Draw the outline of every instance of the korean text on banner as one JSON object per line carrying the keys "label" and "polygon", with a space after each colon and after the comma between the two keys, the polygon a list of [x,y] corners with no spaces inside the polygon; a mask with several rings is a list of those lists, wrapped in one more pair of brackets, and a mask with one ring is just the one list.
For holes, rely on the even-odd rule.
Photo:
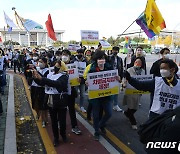
{"label": "korean text on banner", "polygon": [[[148,94],[149,92],[140,91],[131,86],[128,82],[126,88],[125,93],[125,94],[129,95],[130,94]],[[153,79],[153,75],[135,75],[137,76],[133,76],[131,77],[135,78],[140,81],[146,80],[150,80]]]}
{"label": "korean text on banner", "polygon": [[83,77],[84,71],[86,67],[86,62],[75,62],[77,65],[78,69],[79,77]]}
{"label": "korean text on banner", "polygon": [[69,77],[71,87],[72,86],[76,86],[80,85],[79,80],[78,82],[79,75],[76,63],[71,63],[73,64],[67,64]]}
{"label": "korean text on banner", "polygon": [[102,50],[112,50],[112,46],[105,40],[100,40],[100,42],[102,46]]}
{"label": "korean text on banner", "polygon": [[119,83],[116,79],[116,76],[118,76],[118,71],[116,70],[112,70],[110,71],[106,71],[91,73],[89,73],[87,77],[88,85],[88,95],[89,99],[93,99],[103,97],[109,96],[117,94],[119,94]]}
{"label": "korean text on banner", "polygon": [[99,32],[97,31],[85,30],[81,30],[81,39],[82,45],[95,46],[99,44]]}
{"label": "korean text on banner", "polygon": [[69,44],[68,47],[68,49],[71,53],[73,55],[77,54],[77,50],[81,48],[81,46],[76,44]]}

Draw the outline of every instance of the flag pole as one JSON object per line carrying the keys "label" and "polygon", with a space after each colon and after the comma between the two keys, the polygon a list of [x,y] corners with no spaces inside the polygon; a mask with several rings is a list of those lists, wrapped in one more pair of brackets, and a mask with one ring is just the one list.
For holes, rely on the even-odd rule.
{"label": "flag pole", "polygon": [[[122,32],[119,36],[118,34],[119,37],[123,35],[132,25],[137,21],[135,20]],[[139,18],[144,12],[144,11],[137,17]]]}
{"label": "flag pole", "polygon": [[25,29],[29,34],[29,35],[31,38],[33,42],[35,42],[33,38],[30,33],[31,32],[27,30],[26,26],[24,26],[24,24],[22,20],[17,13],[15,9],[17,8],[13,7],[12,6],[12,10],[14,10],[15,14],[19,19],[21,23]]}

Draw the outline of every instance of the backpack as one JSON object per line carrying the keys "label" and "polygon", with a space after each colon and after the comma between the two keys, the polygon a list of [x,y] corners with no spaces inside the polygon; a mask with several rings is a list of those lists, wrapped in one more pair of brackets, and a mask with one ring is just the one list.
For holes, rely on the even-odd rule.
{"label": "backpack", "polygon": [[[166,125],[167,121],[173,123],[173,119],[172,121],[173,116],[177,116],[179,120],[180,118],[180,106],[172,110],[168,110],[154,118],[150,119],[144,123],[145,124],[140,125],[140,127],[137,133],[138,133],[139,137],[140,137],[140,141],[144,144],[146,144],[148,142],[152,141],[156,139],[161,138],[162,135],[164,135],[164,132],[166,128]],[[177,122],[180,124],[180,121]]]}

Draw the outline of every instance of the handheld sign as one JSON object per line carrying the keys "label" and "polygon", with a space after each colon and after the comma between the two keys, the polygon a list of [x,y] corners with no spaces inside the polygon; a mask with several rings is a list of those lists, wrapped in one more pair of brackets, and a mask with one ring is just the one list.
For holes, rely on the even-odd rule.
{"label": "handheld sign", "polygon": [[112,46],[106,41],[104,40],[100,40],[100,42],[102,46],[102,50],[112,50]]}
{"label": "handheld sign", "polygon": [[[150,92],[140,91],[138,90],[133,87],[128,83],[127,82],[126,91],[125,89],[125,94],[129,95],[130,94],[147,94]],[[132,77],[137,79],[141,81],[145,80],[149,80],[153,79],[153,75],[135,75],[137,76],[132,76]]]}
{"label": "handheld sign", "polygon": [[79,77],[83,77],[84,71],[86,67],[86,62],[77,62],[76,60],[75,64],[76,63],[78,69]]}
{"label": "handheld sign", "polygon": [[116,76],[118,76],[118,71],[116,70],[112,70],[110,71],[106,71],[91,73],[89,73],[87,77],[88,85],[88,93],[89,99],[93,99],[103,97],[112,95],[119,94],[119,83],[116,79]]}
{"label": "handheld sign", "polygon": [[78,82],[79,75],[76,63],[72,63],[74,64],[67,64],[68,69],[68,73],[71,87],[72,86],[76,86],[80,85],[79,80]]}
{"label": "handheld sign", "polygon": [[76,44],[69,44],[68,47],[69,52],[70,51],[72,55],[74,55],[78,52],[76,51],[81,48],[81,46]]}
{"label": "handheld sign", "polygon": [[98,31],[86,30],[81,30],[81,39],[82,45],[95,46],[99,44],[99,32]]}

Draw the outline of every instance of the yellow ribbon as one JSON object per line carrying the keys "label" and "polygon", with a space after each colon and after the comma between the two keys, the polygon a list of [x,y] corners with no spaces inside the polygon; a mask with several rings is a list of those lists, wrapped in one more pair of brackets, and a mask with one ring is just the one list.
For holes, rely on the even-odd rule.
{"label": "yellow ribbon", "polygon": [[174,87],[173,86],[171,82],[173,81],[174,77],[174,76],[170,79],[166,78],[167,81],[170,87]]}

